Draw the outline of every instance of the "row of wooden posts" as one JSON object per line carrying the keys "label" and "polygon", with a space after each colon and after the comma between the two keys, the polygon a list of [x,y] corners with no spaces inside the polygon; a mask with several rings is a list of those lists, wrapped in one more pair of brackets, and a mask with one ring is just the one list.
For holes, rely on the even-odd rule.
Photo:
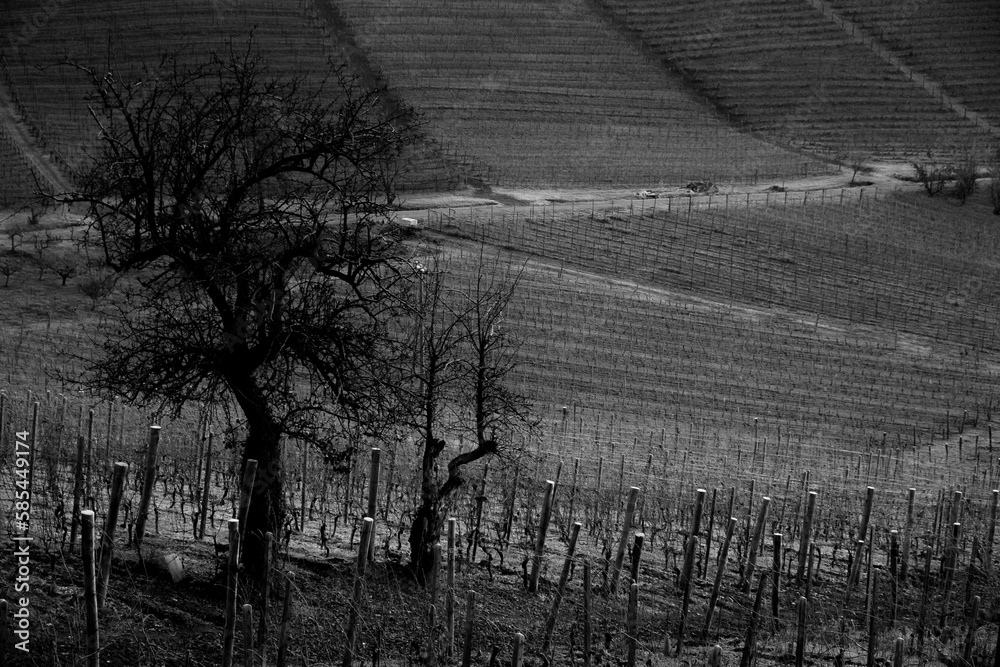
{"label": "row of wooden posts", "polygon": [[[81,528],[85,582],[87,645],[90,666],[99,664],[99,612],[106,602],[115,531],[127,464],[118,461],[114,466],[109,509],[101,542],[99,562],[95,557],[94,511],[74,505],[74,525],[78,519]],[[367,512],[362,527],[343,662],[344,667],[351,667],[357,640],[358,616],[364,600],[364,575],[373,553],[379,473],[380,450],[372,449]],[[244,469],[238,515],[229,520],[228,586],[224,640],[224,665],[232,665],[237,614],[237,580],[240,546],[256,472],[256,461],[250,459]],[[681,652],[685,637],[693,569],[699,544],[706,491],[698,488],[681,573],[682,604],[676,651]],[[799,616],[803,619],[816,553],[810,542],[817,492],[809,492],[799,545],[797,580],[805,583],[805,595],[799,602]],[[149,505],[156,477],[156,457],[160,426],[150,427],[135,541],[141,550]],[[546,539],[557,482],[547,481],[528,581],[528,591],[537,593]],[[581,525],[578,521],[572,527],[565,562],[545,625],[541,651],[547,654],[573,561]],[[639,486],[629,488],[622,531],[616,547],[607,594],[616,595],[640,492]],[[748,593],[756,567],[770,498],[762,498],[741,573],[740,589]],[[633,536],[627,631],[630,658],[634,658],[638,570],[645,535],[638,533]],[[456,519],[448,519],[447,584],[445,606],[445,623],[451,654],[454,637],[454,559]],[[706,637],[718,602],[724,569],[738,519],[730,517],[720,551],[702,638]],[[955,492],[944,569],[946,607],[958,554],[960,493]],[[914,489],[910,489],[901,553],[893,530],[891,567],[895,586],[895,564],[900,555],[900,578],[905,581],[913,519]],[[774,534],[774,562],[769,572],[761,573],[751,619],[757,618],[766,578],[772,580],[772,604],[776,613],[782,535]],[[589,561],[583,561],[584,581],[585,664],[589,667],[591,570]],[[278,665],[284,663],[288,615],[293,580],[290,573],[286,584],[282,628],[279,638]],[[865,540],[859,539],[847,580],[847,604],[859,579]],[[246,665],[255,656],[250,604],[242,607]],[[1000,492],[994,491],[990,525],[985,547],[986,563],[990,563]],[[868,487],[858,536],[868,536],[875,489]],[[265,650],[267,594],[265,590],[256,645],[260,654]],[[474,630],[475,592],[469,591],[467,622],[467,649]],[[435,573],[431,580],[431,622],[436,615],[436,573],[442,546],[435,546]],[[524,637],[514,638],[515,655],[523,653]],[[706,551],[711,551],[711,524],[706,537]],[[871,588],[877,590],[879,573],[875,570]],[[78,458],[76,485],[80,484],[81,472]],[[931,555],[928,551],[925,571],[929,569]],[[924,615],[922,604],[920,625],[922,634]],[[973,599],[973,608],[978,609],[978,597]],[[868,592],[869,607],[874,595]],[[924,604],[927,598],[925,577]]]}

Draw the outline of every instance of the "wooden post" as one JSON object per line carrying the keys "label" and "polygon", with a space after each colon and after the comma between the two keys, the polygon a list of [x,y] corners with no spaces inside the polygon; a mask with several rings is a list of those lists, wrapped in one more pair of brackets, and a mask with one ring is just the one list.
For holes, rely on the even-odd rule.
{"label": "wooden post", "polygon": [[933,554],[933,550],[928,546],[924,551],[924,558],[925,558],[922,589],[918,614],[917,629],[917,639],[918,653],[922,652],[923,644],[927,627],[926,620],[926,616],[930,582],[930,567]]}
{"label": "wooden post", "polygon": [[301,519],[299,523],[299,527],[300,533],[304,534],[305,530],[305,525],[307,518],[307,491],[306,484],[308,477],[308,466],[309,460],[308,443],[302,442],[300,444],[302,451],[302,466],[300,496],[300,513]]}
{"label": "wooden post", "polygon": [[716,573],[715,579],[705,620],[705,624],[702,636],[703,641],[707,639],[713,615],[720,594],[722,581],[725,569],[731,542],[737,522],[736,517],[730,517],[719,558]]}
{"label": "wooden post", "polygon": [[85,474],[84,479],[84,505],[88,504],[93,496],[92,489],[92,481],[93,436],[94,416],[94,410],[90,409],[88,413],[86,451]]}
{"label": "wooden post", "polygon": [[766,587],[767,573],[765,572],[760,574],[751,616],[748,626],[744,649],[741,658],[740,667],[749,667],[753,664],[756,651],[756,636],[757,630],[760,620],[760,614],[764,588]]}
{"label": "wooden post", "polygon": [[638,582],[639,570],[645,535],[644,533],[635,533],[633,540],[633,547],[631,553],[630,581]]}
{"label": "wooden post", "polygon": [[447,543],[446,580],[445,602],[446,628],[446,657],[450,659],[454,654],[455,618],[455,562],[456,518],[448,518]]}
{"label": "wooden post", "polygon": [[368,559],[373,561],[376,541],[374,521],[376,517],[377,507],[377,500],[380,472],[380,461],[381,449],[377,448],[372,448],[371,453],[368,496],[367,516],[373,519],[372,532],[372,536],[369,542],[370,545]]}
{"label": "wooden post", "polygon": [[109,508],[102,537],[100,561],[100,574],[97,586],[98,608],[103,609],[106,598],[114,544],[114,536],[116,528],[127,466],[125,462],[116,462],[114,468]]}
{"label": "wooden post", "polygon": [[260,600],[260,618],[258,628],[258,634],[257,643],[259,647],[261,664],[266,665],[267,632],[268,628],[267,620],[268,602],[270,591],[271,575],[270,577],[273,537],[273,533],[269,531],[265,533],[265,570],[266,574]]}
{"label": "wooden post", "polygon": [[816,501],[818,496],[817,492],[809,492],[800,540],[798,559],[798,567],[796,577],[797,583],[801,585],[804,577],[806,566],[806,562],[810,551],[811,537],[811,530]]}
{"label": "wooden post", "polygon": [[995,644],[993,664],[993,667],[1000,667],[1000,626],[998,626],[997,638]]}
{"label": "wooden post", "polygon": [[161,426],[152,425],[149,430],[149,434],[144,471],[144,479],[141,497],[136,520],[135,533],[135,540],[137,548],[141,548],[142,541],[144,536],[148,511],[156,475],[156,461],[158,444]]}
{"label": "wooden post", "polygon": [[[95,559],[95,541],[94,512],[90,510],[84,510],[80,513],[82,536],[82,556],[84,575],[84,598],[86,614],[87,654],[87,667],[100,667],[100,648]],[[8,641],[4,636],[3,641]]]}
{"label": "wooden post", "polygon": [[516,633],[514,637],[513,643],[511,667],[523,667],[522,661],[523,661],[524,642],[525,636],[521,633]]}
{"label": "wooden post", "polygon": [[567,517],[568,521],[573,521],[574,517],[574,511],[575,499],[577,492],[577,483],[580,460],[581,459],[577,458],[574,461],[574,466],[572,478],[569,503],[569,507],[567,513]]}
{"label": "wooden post", "polygon": [[806,609],[807,601],[805,597],[800,597],[797,606],[797,634],[796,639],[795,662],[796,667],[803,667],[804,663],[805,634],[806,624]]}
{"label": "wooden post", "polygon": [[940,603],[941,607],[940,626],[943,629],[947,623],[949,605],[957,566],[959,537],[961,524],[956,522],[952,526],[951,536],[944,557],[944,591],[942,599]]}
{"label": "wooden post", "polygon": [[242,630],[244,645],[244,667],[254,667],[254,650],[252,620],[252,607],[249,603],[242,606]]}
{"label": "wooden post", "polygon": [[901,549],[899,575],[899,583],[905,586],[907,582],[908,565],[913,525],[913,515],[915,492],[916,488],[908,488],[907,512]]}
{"label": "wooden post", "polygon": [[535,548],[532,563],[532,568],[529,581],[528,591],[532,593],[537,593],[542,558],[551,512],[552,504],[555,488],[555,482],[549,479],[546,483],[546,489],[536,539]]}
{"label": "wooden post", "polygon": [[[5,599],[0,599],[0,639],[0,665],[9,665],[9,659],[7,650],[8,638],[11,634],[11,629],[9,619],[8,601]],[[5,396],[0,393],[0,433],[3,433],[3,403]],[[0,449],[2,449],[2,436],[0,436]]]}
{"label": "wooden post", "polygon": [[[861,525],[858,534],[859,540],[863,540],[867,537],[869,524],[873,503],[875,488],[870,486],[867,489],[866,499],[862,517]],[[860,548],[852,563],[852,568],[848,578],[847,591],[847,599],[849,602],[853,588],[857,584],[861,569],[861,565],[863,560]]]}
{"label": "wooden post", "polygon": [[707,662],[708,667],[722,667],[722,649],[720,645],[716,645],[710,650]]}
{"label": "wooden post", "polygon": [[510,489],[510,497],[505,518],[502,542],[502,546],[505,552],[509,543],[516,506],[516,498],[519,479],[520,468],[515,465],[514,477]]}
{"label": "wooden post", "polygon": [[591,616],[592,600],[591,563],[586,558],[583,562],[583,659],[583,667],[591,667],[591,655],[592,621]]}
{"label": "wooden post", "polygon": [[71,554],[74,550],[79,522],[84,480],[83,481],[84,471],[83,467],[84,463],[85,440],[82,435],[78,435],[77,440],[77,452],[75,466],[73,501],[73,509],[71,518],[70,539],[69,550]]}
{"label": "wooden post", "polygon": [[973,665],[972,658],[972,652],[974,645],[975,634],[978,624],[978,613],[981,600],[979,596],[975,596],[972,601],[969,619],[969,625],[966,636],[963,653],[963,661],[964,667],[970,667]]}
{"label": "wooden post", "polygon": [[362,528],[355,573],[352,600],[346,632],[346,639],[342,663],[342,667],[352,667],[355,652],[357,624],[364,591],[363,586],[369,548],[369,541],[372,536],[372,529],[373,519],[369,517],[363,517]]}
{"label": "wooden post", "polygon": [[243,472],[241,487],[240,501],[237,518],[239,520],[240,536],[240,545],[244,544],[246,522],[254,486],[258,461],[255,459],[247,459]]}
{"label": "wooden post", "polygon": [[464,642],[462,663],[462,667],[471,667],[472,652],[474,641],[475,618],[476,612],[476,594],[473,589],[467,592],[466,621]]}
{"label": "wooden post", "polygon": [[557,589],[545,625],[545,630],[543,638],[542,654],[548,656],[551,640],[556,623],[558,612],[567,584],[580,530],[582,525],[579,521],[573,524],[567,552]]}
{"label": "wooden post", "polygon": [[782,533],[774,533],[772,536],[773,543],[772,564],[772,576],[771,605],[772,617],[777,621],[779,614],[779,586],[781,567],[781,555]]}
{"label": "wooden post", "polygon": [[682,651],[686,632],[686,622],[690,601],[690,592],[693,569],[694,557],[697,551],[698,545],[698,536],[691,534],[688,538],[686,546],[685,558],[681,578],[683,582],[682,593],[682,604],[678,632],[676,654],[680,655]]}
{"label": "wooden post", "polygon": [[714,527],[715,511],[718,488],[714,488],[709,513],[709,525],[706,534],[706,538],[705,555],[700,572],[700,578],[703,579],[706,575],[708,566],[711,556],[711,550]]}
{"label": "wooden post", "polygon": [[294,573],[290,571],[286,573],[286,585],[282,608],[282,617],[279,631],[278,646],[276,660],[276,667],[284,667],[286,662],[288,638],[288,633],[290,624],[291,608],[291,597],[294,579]]}
{"label": "wooden post", "polygon": [[430,604],[428,608],[428,623],[427,646],[427,659],[426,661],[427,667],[436,667],[438,659],[436,638],[437,632],[437,612],[434,604]]}
{"label": "wooden post", "polygon": [[749,590],[753,573],[755,567],[757,554],[763,531],[768,507],[771,498],[764,496],[757,517],[745,562],[743,576],[739,588],[745,591]]}
{"label": "wooden post", "polygon": [[229,545],[227,575],[227,590],[225,611],[223,657],[222,663],[223,667],[231,667],[233,663],[237,606],[238,570],[238,556],[240,545],[240,523],[238,519],[228,519]]}
{"label": "wooden post", "polygon": [[876,626],[877,606],[877,602],[879,578],[879,570],[874,570],[872,574],[871,589],[871,593],[869,599],[867,624],[868,628],[868,634],[867,657],[866,667],[874,667],[877,637]]}
{"label": "wooden post", "polygon": [[987,571],[991,571],[992,567],[992,561],[993,547],[996,529],[998,502],[1000,502],[1000,490],[994,489],[992,492],[992,499],[990,515],[990,523],[988,531],[987,542],[985,550],[985,564]]}
{"label": "wooden post", "polygon": [[638,497],[639,487],[630,487],[622,531],[617,550],[612,576],[609,583],[609,596],[615,596],[619,583],[626,548]]}
{"label": "wooden post", "polygon": [[635,667],[636,662],[637,642],[637,618],[638,596],[638,584],[633,581],[630,586],[626,622],[626,633],[627,655],[626,661],[627,667]]}
{"label": "wooden post", "polygon": [[209,432],[205,463],[204,486],[202,490],[200,522],[198,539],[204,539],[207,519],[212,469],[211,471],[213,448],[212,450],[214,433]]}
{"label": "wooden post", "polygon": [[695,536],[700,535],[700,525],[703,513],[704,503],[706,496],[706,490],[700,488],[696,490],[696,497],[693,517],[691,527],[690,534]]}

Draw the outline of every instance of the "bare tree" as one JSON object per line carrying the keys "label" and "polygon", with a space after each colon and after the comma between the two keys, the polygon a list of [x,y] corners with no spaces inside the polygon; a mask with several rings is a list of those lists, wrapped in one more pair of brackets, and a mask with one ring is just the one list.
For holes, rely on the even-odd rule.
{"label": "bare tree", "polygon": [[878,154],[878,148],[875,136],[869,132],[863,132],[852,141],[843,143],[835,152],[836,161],[848,167],[852,174],[849,186],[859,185],[857,178],[858,174],[869,171],[869,165],[874,155]]}
{"label": "bare tree", "polygon": [[100,301],[112,293],[115,283],[115,275],[110,272],[98,269],[91,269],[87,274],[80,282],[78,286],[79,290],[91,300],[91,310],[95,310]]}
{"label": "bare tree", "polygon": [[58,199],[87,203],[94,247],[118,278],[118,293],[111,301],[117,327],[107,335],[100,358],[90,364],[84,381],[94,389],[177,412],[189,401],[221,405],[242,436],[242,459],[259,461],[245,530],[244,567],[255,586],[265,580],[264,534],[283,526],[281,443],[289,437],[318,446],[332,463],[341,460],[337,434],[359,424],[374,431],[385,403],[385,365],[397,349],[388,334],[408,267],[391,222],[397,159],[413,121],[409,111],[388,106],[379,91],[366,89],[336,71],[323,86],[271,76],[250,39],[245,48],[231,46],[198,67],[186,68],[172,56],[137,80],[125,81],[117,73],[70,63],[91,81],[102,152],[79,180],[79,190]]}
{"label": "bare tree", "polygon": [[12,257],[7,257],[0,260],[0,275],[3,275],[5,279],[4,288],[9,287],[9,281],[10,277],[19,272],[23,267],[21,262],[18,258]]}
{"label": "bare tree", "polygon": [[933,197],[942,191],[946,183],[952,176],[952,170],[947,167],[927,162],[915,162],[911,163],[914,168],[917,182],[922,186],[929,197]]}
{"label": "bare tree", "polygon": [[31,237],[31,244],[35,254],[39,271],[39,275],[38,280],[41,280],[45,271],[49,266],[45,260],[45,252],[56,243],[56,239],[50,231],[46,230],[43,232],[35,232]]}
{"label": "bare tree", "polygon": [[[409,535],[411,567],[418,580],[424,581],[432,566],[433,545],[440,539],[441,526],[440,503],[465,483],[464,467],[490,455],[511,456],[516,450],[514,433],[532,427],[528,401],[510,387],[520,345],[503,319],[520,277],[498,259],[489,261],[481,254],[467,291],[454,287],[454,275],[434,262],[423,273],[415,301],[416,322],[412,339],[410,365],[401,383],[410,426],[419,434],[421,494]],[[464,450],[453,445],[456,438],[460,446],[466,435],[471,437],[472,447]],[[442,481],[436,472],[442,456],[447,461]]]}
{"label": "bare tree", "polygon": [[979,164],[975,152],[970,150],[965,155],[956,167],[954,172],[955,176],[955,181],[954,194],[959,200],[961,204],[965,203],[968,197],[974,193],[977,187]]}
{"label": "bare tree", "polygon": [[77,275],[79,268],[79,261],[74,255],[66,252],[60,252],[45,259],[45,266],[58,275],[61,279],[61,286],[66,286],[68,279]]}
{"label": "bare tree", "polygon": [[22,245],[25,232],[24,226],[20,224],[16,224],[9,227],[7,231],[7,235],[10,241],[11,246],[10,249],[10,253],[13,254],[16,252],[18,246]]}

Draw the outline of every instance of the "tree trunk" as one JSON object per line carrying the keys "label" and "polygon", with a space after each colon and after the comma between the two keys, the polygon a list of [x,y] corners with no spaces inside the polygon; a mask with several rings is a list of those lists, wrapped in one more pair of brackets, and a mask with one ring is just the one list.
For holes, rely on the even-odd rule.
{"label": "tree trunk", "polygon": [[410,530],[409,540],[410,550],[410,567],[417,581],[422,585],[426,584],[433,566],[433,547],[440,540],[441,534],[440,523],[438,519],[437,503],[422,502],[418,509]]}
{"label": "tree trunk", "polygon": [[[243,565],[249,585],[257,591],[263,590],[264,584],[268,576],[265,534],[270,532],[277,536],[282,536],[284,513],[282,486],[281,443],[281,429],[271,414],[266,398],[252,378],[242,378],[232,384],[238,401],[247,420],[247,438],[243,448],[242,465],[249,459],[257,460],[257,470],[246,520],[246,525],[241,527],[244,533],[242,552]],[[275,538],[271,547],[276,550],[280,540]]]}
{"label": "tree trunk", "polygon": [[441,535],[441,522],[438,516],[440,497],[435,477],[435,461],[444,448],[445,442],[428,436],[425,441],[421,467],[421,500],[412,522],[409,536],[410,556],[410,567],[419,584],[425,584],[433,566],[433,549]]}

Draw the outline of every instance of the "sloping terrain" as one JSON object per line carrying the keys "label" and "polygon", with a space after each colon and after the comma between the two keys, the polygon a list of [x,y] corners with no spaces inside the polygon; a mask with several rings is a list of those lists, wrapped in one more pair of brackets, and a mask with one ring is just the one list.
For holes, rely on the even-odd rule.
{"label": "sloping terrain", "polygon": [[955,0],[946,3],[915,0],[896,2],[889,0],[831,0],[830,4],[846,17],[859,23],[897,53],[907,65],[941,83],[947,91],[978,112],[985,114],[995,123],[1000,122],[1000,7],[997,3],[972,0]]}
{"label": "sloping terrain", "polygon": [[358,41],[384,73],[389,83],[426,115],[430,133],[487,182],[507,186],[562,186],[676,183],[695,179],[747,181],[825,169],[812,159],[778,149],[731,126],[709,106],[692,94],[681,78],[644,53],[582,0],[512,0],[465,4],[420,0],[394,1],[338,0],[337,5],[352,27]]}
{"label": "sloping terrain", "polygon": [[[88,113],[86,98],[90,91],[84,76],[59,63],[68,59],[95,68],[110,67],[136,76],[144,65],[154,71],[165,52],[179,52],[181,64],[203,62],[211,51],[222,49],[228,38],[238,45],[245,43],[252,28],[254,42],[276,75],[304,77],[307,83],[317,85],[327,77],[335,90],[334,67],[343,67],[346,75],[359,78],[364,85],[378,85],[377,77],[351,42],[351,37],[324,22],[310,1],[281,6],[272,0],[244,2],[183,0],[179,2],[58,4],[51,13],[41,12],[33,3],[17,0],[8,4],[7,12],[15,26],[38,21],[43,26],[4,49],[3,58],[10,78],[6,83],[22,123],[33,128],[39,145],[59,152],[71,169],[79,166],[92,146],[93,122]],[[454,187],[458,179],[455,167],[447,164],[439,148],[422,139],[404,161],[408,169],[400,177],[400,186],[412,189],[438,189]]]}
{"label": "sloping terrain", "polygon": [[[952,151],[958,146],[988,141],[989,135],[878,57],[810,3],[800,0],[770,0],[752,3],[728,0],[660,2],[656,0],[604,0],[600,3],[610,17],[632,31],[639,40],[686,75],[688,81],[739,123],[828,156],[860,151],[887,158],[903,158],[932,151]],[[947,59],[967,63],[965,51],[952,51]],[[995,25],[991,27],[995,41],[1000,33]],[[967,57],[976,59],[975,49]]]}

